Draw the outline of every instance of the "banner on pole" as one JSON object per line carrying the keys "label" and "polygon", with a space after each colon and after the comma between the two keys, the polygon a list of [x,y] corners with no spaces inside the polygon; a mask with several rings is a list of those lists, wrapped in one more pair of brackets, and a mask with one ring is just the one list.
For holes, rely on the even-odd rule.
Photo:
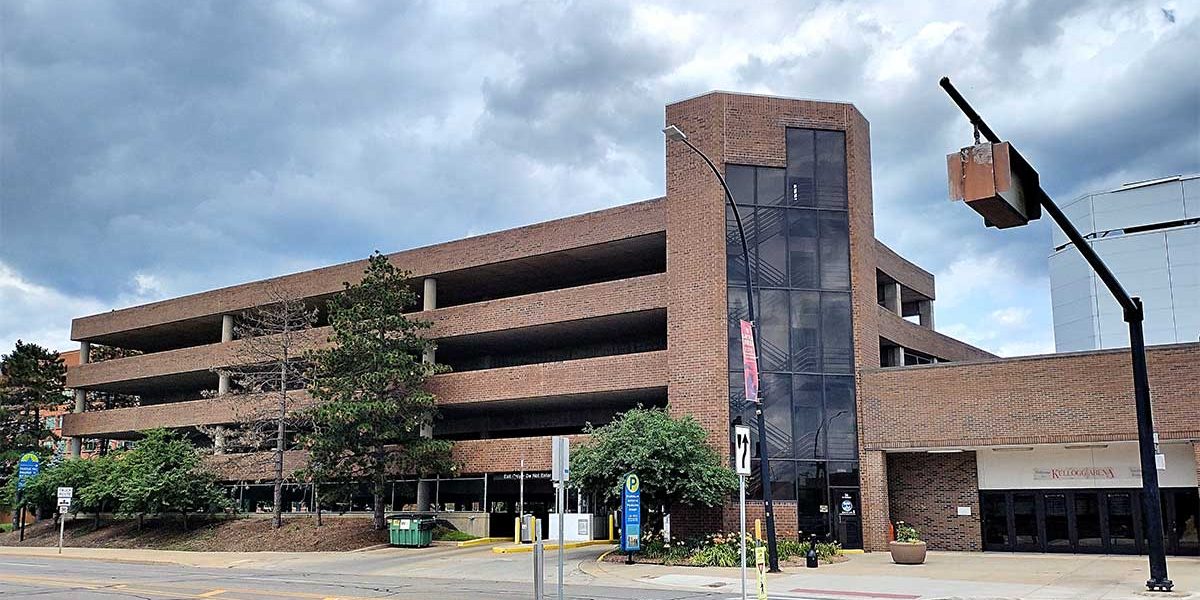
{"label": "banner on pole", "polygon": [[741,319],[740,326],[746,401],[757,401],[759,394],[758,367],[754,341],[753,323]]}

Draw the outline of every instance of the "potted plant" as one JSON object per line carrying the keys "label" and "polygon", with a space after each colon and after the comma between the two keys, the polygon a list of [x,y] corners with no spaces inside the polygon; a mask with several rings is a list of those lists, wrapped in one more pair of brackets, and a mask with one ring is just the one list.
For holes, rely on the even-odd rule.
{"label": "potted plant", "polygon": [[895,540],[889,543],[889,549],[893,562],[897,564],[921,564],[925,561],[927,548],[925,542],[920,539],[920,535],[916,528],[902,521],[896,521],[895,526]]}

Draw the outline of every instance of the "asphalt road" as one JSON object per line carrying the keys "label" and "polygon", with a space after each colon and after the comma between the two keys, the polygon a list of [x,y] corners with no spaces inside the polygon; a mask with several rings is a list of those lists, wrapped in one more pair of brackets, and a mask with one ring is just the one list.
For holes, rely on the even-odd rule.
{"label": "asphalt road", "polygon": [[[460,573],[457,578],[435,578],[388,575],[326,573],[293,567],[285,570],[217,569],[157,564],[113,563],[91,560],[15,557],[0,557],[0,596],[5,599],[86,600],[148,599],[278,600],[282,598],[305,600],[350,600],[384,598],[424,598],[449,600],[491,598],[503,599],[532,598],[532,583],[482,580],[467,572]],[[729,593],[704,593],[574,584],[566,586],[566,597],[573,599],[661,599],[683,600],[729,598]],[[555,584],[547,581],[546,598],[555,598]]]}

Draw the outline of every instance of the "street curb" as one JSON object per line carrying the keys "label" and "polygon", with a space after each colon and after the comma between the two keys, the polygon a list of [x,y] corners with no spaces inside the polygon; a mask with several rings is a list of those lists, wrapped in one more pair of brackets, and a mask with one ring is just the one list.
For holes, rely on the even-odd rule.
{"label": "street curb", "polygon": [[485,545],[494,544],[501,541],[507,540],[509,538],[501,537],[486,537],[473,540],[469,540],[455,543],[457,548],[467,548]]}
{"label": "street curb", "polygon": [[159,565],[166,564],[180,566],[196,566],[191,564],[170,560],[133,559],[117,557],[77,556],[65,555],[30,553],[0,552],[0,557],[9,556],[15,557],[30,558],[65,560],[83,560],[126,564],[149,565]]}
{"label": "street curb", "polygon": [[[528,553],[533,551],[533,544],[528,545],[512,546],[493,546],[492,552],[498,554],[505,554]],[[563,544],[564,550],[593,546],[604,545],[611,545],[614,543],[609,540],[589,540],[591,541],[569,542]],[[546,544],[542,546],[546,551],[558,549],[558,544]]]}

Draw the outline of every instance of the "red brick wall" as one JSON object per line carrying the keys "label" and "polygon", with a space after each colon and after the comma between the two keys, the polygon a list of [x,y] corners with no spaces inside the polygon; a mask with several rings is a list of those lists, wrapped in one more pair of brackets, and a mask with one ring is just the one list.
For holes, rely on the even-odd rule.
{"label": "red brick wall", "polygon": [[[975,453],[935,454],[917,452],[887,454],[887,466],[890,513],[893,521],[904,521],[916,527],[931,550],[981,551],[981,529],[979,509],[978,475]],[[957,507],[971,507],[971,516],[957,516]]]}
{"label": "red brick wall", "polygon": [[[665,207],[661,198],[498,232],[390,254],[389,260],[418,277],[663,231],[665,224]],[[312,270],[75,319],[72,324],[72,339],[80,340],[108,334],[205,316],[240,312],[272,300],[272,289],[279,288],[300,297],[310,297],[341,291],[343,282],[354,282],[361,278],[366,261],[356,261]]]}
{"label": "red brick wall", "polygon": [[[797,530],[798,518],[796,501],[777,500],[773,502],[775,508],[777,539],[798,539],[799,534]],[[755,520],[761,520],[765,529],[765,513],[762,502],[748,499],[746,506],[746,527],[748,533],[753,534]],[[730,532],[735,532],[739,530],[739,508],[736,498],[724,507],[723,517],[724,523],[723,531]]]}
{"label": "red brick wall", "polygon": [[906,287],[930,298],[935,298],[935,287],[934,276],[930,273],[904,258],[877,239],[875,251],[878,269]]}
{"label": "red brick wall", "polygon": [[[723,453],[728,449],[728,415],[722,399],[727,395],[725,328],[726,311],[725,248],[723,194],[704,164],[681,144],[671,143],[667,155],[667,217],[669,292],[668,310],[669,348],[690,348],[690,354],[672,352],[670,404],[674,412],[700,413],[714,445]],[[803,127],[844,131],[846,135],[854,357],[857,370],[879,365],[879,328],[876,307],[876,240],[874,236],[869,124],[851,104],[794,100],[756,95],[713,93],[668,106],[666,123],[677,125],[723,169],[726,162],[777,167],[786,166],[786,127]],[[864,490],[863,522],[887,521],[882,504],[886,491],[880,488]],[[784,526],[785,518],[777,513],[777,526]]]}
{"label": "red brick wall", "polygon": [[[865,371],[863,375],[859,402],[865,447],[869,450],[1017,444],[1070,443],[1137,439],[1129,350],[1100,351],[1016,358],[973,363],[947,364]],[[1156,430],[1163,439],[1200,439],[1200,343],[1152,347],[1147,354]]]}
{"label": "red brick wall", "polygon": [[[592,317],[664,308],[666,304],[666,277],[662,273],[458,306],[418,313],[413,318],[429,320],[433,324],[426,334],[429,338],[444,338],[569,321]],[[218,343],[145,354],[76,366],[68,370],[67,387],[86,387],[127,380],[205,370],[237,363],[243,342],[236,340],[229,343]],[[331,332],[329,326],[312,330],[311,343],[303,346],[317,348],[324,346]]]}
{"label": "red brick wall", "polygon": [[[727,355],[726,341],[725,226],[724,195],[719,183],[703,161],[681,143],[666,144],[668,298],[667,302],[669,365],[668,408],[673,415],[693,415],[710,433],[710,443],[723,454],[728,453],[729,437]],[[727,142],[722,136],[726,128],[726,94],[711,94],[666,107],[666,122],[682,128],[694,143],[722,167]]]}
{"label": "red brick wall", "polygon": [[879,335],[905,347],[931,355],[943,360],[957,361],[982,360],[996,358],[993,354],[937,332],[932,329],[911,322],[883,307],[876,304],[876,310],[879,326]]}
{"label": "red brick wall", "polygon": [[[656,351],[456,373],[433,375],[427,386],[442,405],[665,387],[667,378],[667,352]],[[252,415],[261,402],[272,403],[270,396],[264,400],[254,396],[237,395],[225,397],[64,415],[64,435],[92,437],[108,433],[134,432],[156,427],[173,428],[231,423]],[[311,401],[306,391],[295,391],[294,396],[297,407],[308,405]]]}

